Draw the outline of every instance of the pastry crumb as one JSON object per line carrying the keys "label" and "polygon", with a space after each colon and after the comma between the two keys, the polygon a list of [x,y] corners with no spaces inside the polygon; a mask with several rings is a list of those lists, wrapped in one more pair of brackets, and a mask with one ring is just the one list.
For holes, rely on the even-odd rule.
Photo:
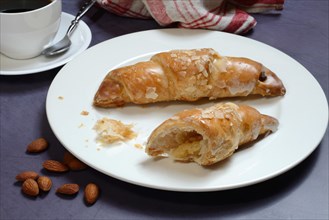
{"label": "pastry crumb", "polygon": [[59,101],[60,100],[63,100],[65,98],[62,96],[58,96]]}
{"label": "pastry crumb", "polygon": [[135,147],[139,149],[143,149],[144,148],[143,145],[139,144],[134,144]]}
{"label": "pastry crumb", "polygon": [[110,144],[119,141],[126,141],[134,138],[138,135],[132,130],[133,125],[127,125],[117,120],[111,119],[104,117],[96,122],[94,129],[97,133],[97,141],[98,141],[103,144]]}
{"label": "pastry crumb", "polygon": [[84,124],[83,123],[79,123],[81,124],[77,127],[80,128],[84,127]]}
{"label": "pastry crumb", "polygon": [[89,114],[89,112],[84,110],[80,113],[80,114],[84,116],[90,115]]}

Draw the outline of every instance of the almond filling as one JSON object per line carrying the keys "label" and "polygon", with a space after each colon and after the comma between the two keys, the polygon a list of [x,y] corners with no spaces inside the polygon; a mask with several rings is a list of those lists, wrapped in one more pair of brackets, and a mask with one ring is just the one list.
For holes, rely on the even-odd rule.
{"label": "almond filling", "polygon": [[193,130],[194,131],[185,131],[173,132],[168,135],[163,138],[165,138],[167,152],[173,157],[178,160],[182,160],[186,161],[200,156],[200,152],[201,144],[200,144],[203,139],[202,135],[198,134],[197,132]]}

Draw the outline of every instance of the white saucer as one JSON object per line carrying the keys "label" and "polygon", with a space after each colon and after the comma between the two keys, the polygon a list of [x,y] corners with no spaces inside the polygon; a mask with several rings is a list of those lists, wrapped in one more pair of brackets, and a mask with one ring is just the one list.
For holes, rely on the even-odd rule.
{"label": "white saucer", "polygon": [[[61,55],[53,57],[48,58],[44,56],[39,56],[31,59],[23,60],[18,60],[12,59],[0,54],[0,75],[19,75],[30,74],[44,71],[55,68],[59,66],[63,65],[71,60],[79,54],[88,48],[89,44],[90,44],[92,35],[90,30],[84,21],[80,21],[78,26],[73,33],[71,37],[72,44],[69,50],[65,53]],[[60,27],[59,31],[54,40],[55,43],[60,40],[65,35],[68,28],[75,16],[63,12],[62,14]]]}

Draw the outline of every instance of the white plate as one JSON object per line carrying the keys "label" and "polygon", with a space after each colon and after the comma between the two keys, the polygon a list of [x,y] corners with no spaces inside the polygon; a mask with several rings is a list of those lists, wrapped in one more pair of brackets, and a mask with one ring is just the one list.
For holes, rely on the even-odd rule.
{"label": "white plate", "polygon": [[[326,98],[320,86],[314,78],[303,66],[287,55],[274,48],[254,40],[235,35],[213,31],[197,30],[165,29],[167,30],[153,30],[126,35],[103,42],[85,51],[82,55],[68,63],[57,75],[51,85],[47,96],[46,107],[49,122],[56,136],[65,147],[76,156],[90,166],[112,177],[131,183],[152,188],[176,191],[209,191],[230,189],[244,186],[260,182],[278,175],[293,167],[306,158],[319,144],[325,132],[328,121],[328,108]],[[263,113],[271,115],[279,119],[280,123],[279,130],[249,147],[238,151],[229,159],[209,168],[202,167],[192,163],[185,163],[175,162],[169,159],[154,160],[145,154],[143,149],[139,149],[135,144],[144,144],[151,131],[163,121],[178,111],[198,106],[208,106],[215,102],[202,101],[195,103],[181,103],[175,102],[156,104],[146,106],[128,105],[122,108],[100,109],[92,106],[93,97],[99,85],[110,69],[148,59],[152,55],[158,52],[173,49],[203,48],[208,47],[213,48],[223,55],[248,57],[261,62],[275,72],[284,81],[287,91],[285,97],[247,99],[241,98],[229,100],[238,103],[245,103],[255,107]],[[138,134],[137,138],[126,143],[122,143],[104,147],[99,145],[95,140],[96,135],[93,128],[97,120],[104,116],[134,124],[134,129]],[[89,115],[85,116],[81,115],[81,111],[88,111]]]}
{"label": "white plate", "polygon": [[[18,60],[12,59],[0,53],[0,75],[19,75],[30,74],[44,71],[58,67],[65,64],[69,61],[88,48],[89,44],[90,44],[92,35],[90,30],[84,21],[80,21],[77,28],[73,33],[71,37],[72,44],[69,50],[65,53],[61,55],[53,57],[48,58],[44,56],[40,56],[30,59],[22,60]],[[57,42],[64,37],[69,26],[74,18],[74,16],[63,12],[61,19],[60,28],[53,42]]]}

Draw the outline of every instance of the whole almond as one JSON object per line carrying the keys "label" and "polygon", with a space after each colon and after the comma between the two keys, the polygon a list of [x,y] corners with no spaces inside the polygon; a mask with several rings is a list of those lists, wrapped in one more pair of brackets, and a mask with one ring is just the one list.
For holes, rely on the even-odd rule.
{"label": "whole almond", "polygon": [[50,190],[52,186],[52,182],[50,178],[46,176],[40,176],[37,180],[38,185],[41,190],[46,192],[50,191]]}
{"label": "whole almond", "polygon": [[70,170],[77,171],[83,170],[87,168],[88,166],[84,163],[82,162],[70,153],[69,152],[65,152],[64,154],[63,163],[67,165],[70,169]]}
{"label": "whole almond", "polygon": [[26,151],[29,153],[38,153],[43,151],[47,149],[48,147],[48,142],[43,138],[39,138],[35,140],[30,143],[27,147]]}
{"label": "whole almond", "polygon": [[39,193],[39,188],[37,182],[33,179],[28,179],[24,181],[22,185],[22,189],[23,193],[27,194],[25,195],[33,196],[37,196]]}
{"label": "whole almond", "polygon": [[69,163],[75,159],[76,159],[75,156],[73,156],[70,152],[66,151],[64,153],[63,159],[63,163],[67,165]]}
{"label": "whole almond", "polygon": [[70,170],[74,171],[78,171],[86,169],[88,166],[79,160],[78,159],[74,159],[76,160],[73,160],[69,163],[67,164],[70,169]]}
{"label": "whole almond", "polygon": [[68,166],[67,166],[64,164],[58,161],[54,160],[46,160],[45,162],[44,160],[43,166],[46,170],[54,172],[65,172],[69,170]]}
{"label": "whole almond", "polygon": [[79,185],[77,184],[70,183],[68,184],[64,184],[57,189],[56,192],[62,194],[68,195],[72,195],[78,193],[79,189]]}
{"label": "whole almond", "polygon": [[96,184],[92,183],[89,183],[85,188],[84,192],[84,196],[86,203],[90,205],[94,204],[97,200],[99,196],[100,192],[99,188]]}
{"label": "whole almond", "polygon": [[24,181],[28,179],[32,179],[36,180],[39,176],[38,173],[37,173],[33,171],[24,171],[20,173],[16,176],[16,180],[19,181]]}

